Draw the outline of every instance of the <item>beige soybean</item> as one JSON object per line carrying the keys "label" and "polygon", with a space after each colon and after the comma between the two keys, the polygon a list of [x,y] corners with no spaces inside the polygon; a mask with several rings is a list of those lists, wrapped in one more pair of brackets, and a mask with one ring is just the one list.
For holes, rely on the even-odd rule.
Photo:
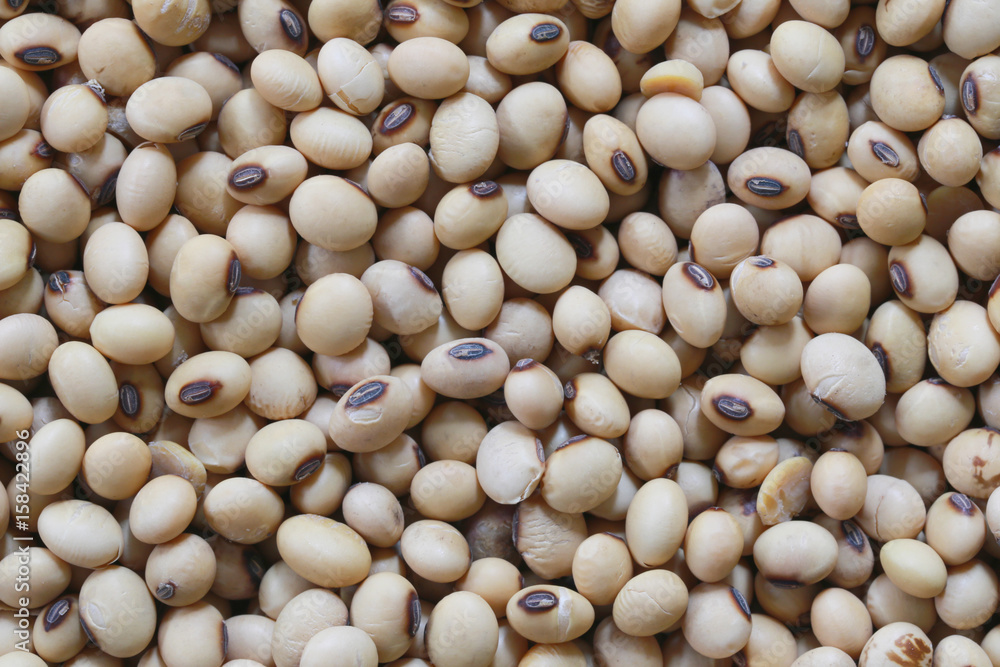
{"label": "beige soybean", "polygon": [[741,363],[750,375],[768,384],[777,385],[787,384],[801,377],[799,358],[804,347],[813,336],[801,318],[797,316],[783,325],[758,327],[744,340],[739,352]]}
{"label": "beige soybean", "polygon": [[507,199],[503,189],[495,181],[485,180],[457,186],[445,194],[438,203],[433,214],[435,236],[446,247],[458,250],[470,249],[489,239],[505,221],[507,212]]}
{"label": "beige soybean", "polygon": [[535,168],[529,176],[527,183],[527,195],[532,206],[543,217],[565,229],[576,230],[590,229],[601,223],[607,215],[609,203],[608,196],[596,174],[586,167],[570,160],[551,160]]}
{"label": "beige soybean", "polygon": [[611,15],[611,26],[622,48],[632,53],[639,54],[647,53],[663,43],[673,31],[680,18],[682,3],[674,0],[659,0],[653,4],[638,2],[634,0],[627,0],[620,5],[616,3]]}
{"label": "beige soybean", "polygon": [[17,203],[17,210],[24,225],[33,235],[44,241],[63,243],[79,238],[86,229],[90,214],[89,194],[83,184],[68,172],[54,167],[38,171],[27,178],[22,187]]}
{"label": "beige soybean", "polygon": [[[421,423],[421,448],[430,460],[454,460],[474,464],[480,445],[488,431],[486,421],[474,407],[462,401],[448,401],[435,406]],[[559,389],[561,407],[561,386],[556,379],[556,385]]]}
{"label": "beige soybean", "polygon": [[[85,632],[103,653],[117,657],[130,657],[136,655],[145,648],[155,634],[157,617],[153,599],[140,576],[125,567],[110,566],[92,571],[84,581],[79,593],[80,620]],[[119,631],[127,626],[128,632]]]}
{"label": "beige soybean", "polygon": [[236,158],[230,168],[226,185],[227,190],[232,197],[244,203],[260,206],[277,203],[291,194],[307,175],[307,163],[303,155],[294,149],[284,146],[268,146],[250,150]]}
{"label": "beige soybean", "polygon": [[908,181],[915,180],[919,172],[919,160],[917,150],[906,134],[883,123],[875,121],[868,121],[854,129],[850,137],[847,148],[847,155],[860,176],[871,182],[884,178],[898,178]]}
{"label": "beige soybean", "polygon": [[996,233],[1000,219],[1000,215],[992,211],[979,210],[962,214],[954,220],[947,233],[948,246],[958,268],[971,277],[984,281],[991,280],[1000,273],[1000,266],[994,268],[991,250],[996,242]]}
{"label": "beige soybean", "polygon": [[[615,271],[599,285],[598,294],[608,307],[611,315],[612,328],[619,331],[637,329],[657,334],[662,331],[667,319],[664,310],[662,286],[650,275],[631,269],[620,269]],[[714,298],[708,297],[709,307],[716,305]],[[706,318],[711,320],[713,313],[709,313]]]}
{"label": "beige soybean", "polygon": [[995,434],[990,428],[969,428],[950,440],[945,448],[942,462],[948,483],[957,491],[973,498],[987,499],[997,486],[1000,479],[995,476],[992,454],[995,444]]}
{"label": "beige soybean", "polygon": [[443,101],[433,116],[429,136],[430,148],[429,159],[436,174],[450,183],[462,183],[482,177],[497,155],[500,143],[498,118],[489,103],[472,93],[460,92]]}
{"label": "beige soybean", "polygon": [[608,342],[604,349],[603,358],[607,375],[620,389],[632,395],[645,398],[660,399],[666,398],[676,390],[680,383],[681,375],[680,363],[675,352],[660,338],[648,332],[635,330],[616,333]]}
{"label": "beige soybean", "polygon": [[845,229],[855,229],[858,225],[856,215],[857,200],[869,183],[854,170],[843,167],[835,167],[814,173],[812,179],[807,200],[810,206],[817,215],[827,221]]}
{"label": "beige soybean", "polygon": [[632,563],[630,554],[623,538],[609,533],[597,533],[589,537],[579,545],[573,559],[572,573],[577,590],[593,604],[598,605],[612,604],[622,587],[632,578]]}
{"label": "beige soybean", "polygon": [[844,152],[850,129],[847,105],[841,96],[834,91],[823,93],[805,93],[799,96],[790,111],[786,139],[791,150],[805,159],[808,165],[813,168],[826,168],[837,164]]}
{"label": "beige soybean", "polygon": [[440,345],[429,352],[421,364],[421,376],[424,382],[437,393],[453,398],[465,399],[485,396],[502,387],[510,366],[506,353],[498,345],[487,339],[477,338],[467,338]]}
{"label": "beige soybean", "polygon": [[917,239],[924,230],[926,222],[926,209],[919,192],[913,184],[898,178],[886,178],[877,181],[868,186],[861,195],[857,204],[857,217],[860,228],[871,238],[877,242],[890,246],[904,245]]}
{"label": "beige soybean", "polygon": [[211,351],[195,355],[178,366],[168,378],[165,389],[167,406],[175,412],[191,418],[219,416],[231,410],[248,396],[252,379],[250,365],[241,357],[231,352]]}
{"label": "beige soybean", "polygon": [[926,359],[926,337],[924,326],[917,313],[895,299],[884,303],[878,307],[872,315],[865,337],[865,343],[873,352],[886,377],[887,392],[904,392],[917,383],[923,375]]}
{"label": "beige soybean", "polygon": [[410,142],[425,147],[429,140],[430,125],[437,106],[434,102],[416,97],[405,96],[386,104],[376,117],[372,124],[373,152],[376,156],[390,146]]}
{"label": "beige soybean", "polygon": [[863,419],[872,415],[877,411],[885,397],[885,377],[876,356],[860,342],[848,335],[837,333],[826,333],[812,339],[803,349],[801,360],[801,368],[806,387],[814,399],[834,414],[849,420]]}
{"label": "beige soybean", "polygon": [[351,624],[367,633],[375,644],[380,661],[395,660],[405,653],[420,625],[421,617],[421,607],[414,587],[407,579],[395,573],[381,572],[368,577],[357,590],[351,602],[350,609]]}
{"label": "beige soybean", "polygon": [[574,41],[569,43],[566,53],[558,62],[556,66],[557,79],[560,88],[574,106],[593,113],[601,113],[609,111],[615,107],[622,95],[621,77],[612,60],[602,49],[586,41]]}
{"label": "beige soybean", "polygon": [[263,352],[275,343],[280,334],[282,321],[279,302],[271,294],[252,287],[240,287],[234,294],[227,309],[222,315],[211,322],[199,324],[199,328],[203,340],[210,349],[234,352],[246,358]]}
{"label": "beige soybean", "polygon": [[169,214],[158,223],[156,227],[147,234],[145,241],[149,266],[148,271],[148,280],[151,287],[157,292],[166,296],[170,294],[169,283],[169,276],[172,265],[179,248],[191,239],[198,235],[198,231],[190,220],[180,215],[174,214]]}
{"label": "beige soybean", "polygon": [[700,264],[720,279],[728,278],[737,264],[751,255],[756,251],[760,238],[760,231],[752,215],[743,207],[735,204],[723,203],[711,207],[697,217],[690,233],[690,245],[691,259]]}
{"label": "beige soybean", "polygon": [[74,417],[87,423],[99,423],[111,418],[118,406],[118,389],[114,374],[106,359],[93,346],[77,341],[71,341],[62,344],[53,351],[48,366],[49,378],[56,395],[60,401]]}
{"label": "beige soybean", "polygon": [[648,164],[634,131],[625,124],[611,116],[600,114],[589,118],[584,126],[583,136],[584,152],[587,164],[608,190],[616,194],[625,195],[635,194],[645,185],[648,174]]}
{"label": "beige soybean", "polygon": [[66,500],[53,503],[45,507],[38,517],[38,532],[48,548],[57,556],[69,564],[81,567],[96,568],[107,565],[117,560],[123,550],[122,530],[108,510],[91,502],[80,500]]}
{"label": "beige soybean", "polygon": [[354,531],[345,525],[328,518],[310,514],[303,514],[284,520],[276,533],[278,550],[284,560],[296,573],[319,586],[336,587],[352,585],[364,579],[370,566],[371,556],[363,539]]}
{"label": "beige soybean", "polygon": [[354,664],[369,667],[376,665],[378,661],[378,654],[374,642],[364,631],[352,626],[334,626],[321,630],[310,638],[302,652],[300,664],[304,667],[318,667],[325,664],[343,665]]}
{"label": "beige soybean", "polygon": [[240,262],[232,245],[223,238],[209,234],[202,234],[184,243],[177,252],[170,273],[170,292],[173,303],[180,315],[189,321],[199,323],[211,321],[224,313],[240,283],[242,272]]}
{"label": "beige soybean", "polygon": [[821,455],[813,466],[810,478],[810,491],[820,509],[833,519],[842,520],[850,519],[858,513],[864,504],[867,478],[864,466],[854,454],[841,450],[831,450]]}
{"label": "beige soybean", "polygon": [[957,565],[972,559],[981,549],[986,537],[986,521],[982,510],[964,494],[949,492],[938,497],[928,509],[924,531],[927,542],[938,554],[947,566]]}
{"label": "beige soybean", "polygon": [[[294,147],[311,162],[324,168],[338,170],[356,168],[364,163],[372,149],[372,138],[364,124],[354,116],[336,109],[322,107],[297,114],[289,126],[289,133]],[[329,178],[316,181],[312,177],[309,181],[320,183],[325,180],[331,182]]]}
{"label": "beige soybean", "polygon": [[824,270],[838,263],[843,247],[837,229],[816,215],[801,214],[785,218],[770,225],[762,235],[761,240],[760,252],[768,257],[789,264],[803,282],[813,280]]}
{"label": "beige soybean", "polygon": [[697,347],[710,347],[721,337],[726,315],[726,307],[722,289],[711,273],[703,267],[693,262],[676,263],[669,268],[663,280],[662,297],[663,305],[672,328],[686,342]]}
{"label": "beige soybean", "polygon": [[90,332],[93,345],[110,359],[121,363],[137,365],[151,363],[161,358],[169,352],[173,344],[173,326],[169,319],[160,311],[153,307],[142,304],[124,304],[106,308],[96,315],[90,327]]}
{"label": "beige soybean", "polygon": [[726,432],[743,436],[758,436],[771,432],[780,424],[784,417],[784,406],[777,394],[762,382],[751,377],[737,374],[723,374],[706,381],[702,391],[701,410],[711,422]]}
{"label": "beige soybean", "polygon": [[845,61],[844,53],[837,41],[828,31],[814,23],[793,20],[784,22],[774,30],[771,37],[770,52],[775,66],[783,78],[796,87],[807,92],[818,93],[829,91],[838,85],[844,73]]}
{"label": "beige soybean", "polygon": [[34,472],[31,476],[32,491],[47,495],[58,493],[69,486],[80,471],[85,451],[84,431],[73,420],[62,418],[50,421],[34,432],[29,443],[29,468]]}
{"label": "beige soybean", "polygon": [[165,145],[153,143],[143,143],[132,150],[126,158],[119,171],[115,189],[116,205],[122,220],[138,231],[147,231],[153,228],[166,218],[173,200],[176,189],[176,165]]}
{"label": "beige soybean", "polygon": [[569,32],[565,23],[551,15],[530,13],[526,13],[509,18],[498,25],[486,41],[486,56],[491,64],[500,71],[508,74],[521,75],[539,72],[555,64],[567,53],[570,41]]}
{"label": "beige soybean", "polygon": [[876,68],[871,80],[871,105],[878,117],[889,126],[904,132],[923,130],[931,126],[941,117],[945,103],[944,88],[936,71],[924,59],[911,55],[898,55],[886,59]]}
{"label": "beige soybean", "polygon": [[[716,134],[714,121],[706,109],[689,97],[676,93],[659,93],[643,103],[636,119],[635,132],[644,149],[659,163],[672,169],[690,170],[704,165],[714,152],[716,144]],[[669,127],[662,123],[663,117],[671,117],[672,121]]]}
{"label": "beige soybean", "polygon": [[581,373],[572,378],[564,387],[565,399],[564,408],[571,421],[585,433],[602,438],[618,438],[627,431],[630,417],[626,401],[614,383],[606,377],[597,373]]}
{"label": "beige soybean", "polygon": [[0,344],[6,351],[6,357],[0,364],[0,378],[8,380],[27,380],[38,376],[45,372],[52,354],[59,344],[55,328],[43,317],[28,313],[16,313],[0,320]]}
{"label": "beige soybean", "polygon": [[331,175],[319,175],[307,179],[296,188],[289,203],[289,217],[295,229],[304,240],[326,250],[340,252],[352,250],[361,246],[371,238],[376,228],[377,214],[374,204],[360,187],[345,179]]}
{"label": "beige soybean", "polygon": [[736,519],[723,508],[710,508],[695,517],[689,526],[684,539],[685,562],[693,575],[703,582],[713,583],[722,580],[732,572],[741,557],[744,544],[742,531]]}
{"label": "beige soybean", "polygon": [[346,626],[349,611],[346,604],[340,597],[331,591],[318,588],[313,588],[301,592],[290,599],[277,615],[271,637],[270,650],[274,664],[292,665],[299,664],[305,647],[314,636],[325,628]]}
{"label": "beige soybean", "polygon": [[321,429],[313,424],[303,419],[287,419],[274,423],[268,424],[256,432],[247,443],[245,453],[245,461],[248,471],[260,482],[274,486],[287,486],[301,481],[313,473],[321,466],[326,448],[326,439]]}
{"label": "beige soybean", "polygon": [[168,474],[150,479],[136,494],[131,504],[129,512],[129,530],[135,538],[147,544],[160,544],[173,539],[182,533],[189,525],[195,514],[197,502],[197,494],[194,487],[188,480],[176,475]]}
{"label": "beige soybean", "polygon": [[913,539],[893,539],[882,546],[879,555],[880,561],[886,574],[895,585],[905,592],[919,598],[931,598],[942,592],[946,583],[947,573],[945,565],[938,554],[928,545]]}
{"label": "beige soybean", "polygon": [[250,77],[254,87],[265,100],[276,107],[289,111],[298,112],[308,111],[318,107],[323,98],[323,92],[317,72],[305,59],[294,53],[280,49],[271,49],[260,54],[251,62]]}
{"label": "beige soybean", "polygon": [[81,479],[86,482],[87,486],[100,496],[112,500],[123,500],[132,496],[145,484],[151,468],[152,456],[147,445],[135,435],[119,432],[105,435],[92,442],[85,452],[81,467]]}
{"label": "beige soybean", "polygon": [[770,210],[775,210],[791,206],[803,200],[809,191],[810,174],[808,165],[796,154],[783,149],[771,147],[761,147],[751,149],[735,159],[730,165],[727,175],[727,181],[734,194],[741,200],[747,204]]}
{"label": "beige soybean", "polygon": [[7,20],[0,34],[0,54],[8,63],[15,64],[18,68],[33,71],[49,70],[76,61],[80,33],[79,29],[67,20],[55,14],[39,14],[27,13]]}
{"label": "beige soybean", "polygon": [[797,314],[803,302],[803,290],[801,282],[793,269],[783,262],[764,255],[758,255],[743,260],[734,267],[730,279],[730,288],[734,305],[742,315],[755,324],[767,326],[774,326],[787,323]]}
{"label": "beige soybean", "polygon": [[45,287],[43,298],[46,313],[55,325],[70,335],[85,338],[90,332],[90,326],[104,305],[91,290],[82,271],[57,271],[50,275]]}
{"label": "beige soybean", "polygon": [[822,271],[807,288],[803,302],[803,314],[806,325],[816,334],[835,332],[847,334],[854,332],[863,324],[870,308],[871,288],[869,279],[860,268],[849,264],[839,264]]}
{"label": "beige soybean", "polygon": [[755,49],[738,50],[730,56],[727,64],[726,73],[733,90],[747,106],[768,113],[778,113],[789,110],[795,98],[795,88],[782,76],[769,53]]}
{"label": "beige soybean", "polygon": [[998,592],[997,578],[995,572],[981,560],[974,559],[968,563],[948,568],[948,578],[944,592],[934,599],[934,605],[940,619],[948,626],[957,630],[967,630],[978,626],[991,616],[997,608]]}
{"label": "beige soybean", "polygon": [[0,236],[3,240],[3,265],[0,269],[0,286],[5,290],[18,283],[33,265],[36,252],[32,234],[22,225],[14,219],[0,219]]}
{"label": "beige soybean", "polygon": [[929,360],[944,380],[956,386],[967,387],[985,382],[992,370],[991,366],[1000,362],[1000,336],[991,324],[985,308],[970,301],[958,300],[950,306],[936,314],[929,327],[927,340]]}
{"label": "beige soybean", "polygon": [[385,81],[381,69],[373,56],[356,42],[350,39],[339,37],[326,42],[320,50],[317,60],[319,78],[327,95],[341,110],[358,115],[363,115],[375,110],[382,101],[385,88]]}
{"label": "beige soybean", "polygon": [[926,515],[924,504],[915,488],[905,480],[881,474],[869,475],[864,506],[854,519],[864,532],[873,538],[885,541],[900,538],[915,538],[923,527]]}
{"label": "beige soybean", "polygon": [[544,455],[541,445],[534,433],[525,426],[516,421],[500,423],[490,430],[479,445],[475,461],[479,484],[488,497],[497,503],[513,505],[529,497],[540,484],[545,468]]}
{"label": "beige soybean", "polygon": [[622,473],[621,456],[617,449],[605,440],[588,436],[577,436],[560,445],[547,459],[541,482],[541,496],[549,506],[560,512],[577,513],[591,510],[605,501],[614,493]]}
{"label": "beige soybean", "polygon": [[838,550],[837,543],[833,536],[821,527],[809,522],[792,520],[777,524],[764,531],[754,544],[753,551],[754,560],[763,576],[773,583],[793,587],[811,584],[820,581],[832,572],[836,563]]}
{"label": "beige soybean", "polygon": [[613,617],[615,625],[629,635],[636,637],[648,637],[674,626],[688,603],[688,592],[683,580],[676,574],[667,570],[657,569],[641,573],[630,579],[616,596],[613,606]]}
{"label": "beige soybean", "polygon": [[370,294],[373,307],[373,322],[391,332],[405,335],[419,333],[427,329],[436,322],[442,311],[442,300],[433,283],[422,271],[397,260],[381,260],[365,270],[360,279]]}
{"label": "beige soybean", "polygon": [[959,118],[946,118],[937,122],[923,133],[917,146],[919,159],[926,172],[935,180],[944,185],[955,187],[961,186],[972,180],[978,171],[982,156],[982,147],[975,129],[967,122]]}
{"label": "beige soybean", "polygon": [[729,658],[745,647],[751,636],[751,616],[748,602],[739,590],[724,583],[703,583],[693,587],[689,593],[688,605],[683,618],[682,632],[685,639],[700,655],[717,660]]}
{"label": "beige soybean", "polygon": [[385,487],[370,483],[363,483],[351,487],[344,497],[342,506],[345,522],[363,538],[370,545],[380,547],[391,547],[397,543],[403,531],[403,511],[397,499]]}
{"label": "beige soybean", "polygon": [[27,88],[22,80],[12,71],[6,70],[0,76],[0,87],[8,103],[0,119],[0,136],[5,140],[17,134],[24,127],[30,112],[30,103]]}
{"label": "beige soybean", "polygon": [[497,155],[507,165],[516,169],[530,169],[553,157],[561,143],[568,116],[566,101],[556,87],[540,81],[534,81],[515,87],[497,106],[496,114],[500,132],[500,142]]}
{"label": "beige soybean", "polygon": [[46,100],[42,108],[40,119],[42,133],[47,143],[58,151],[69,153],[82,152],[92,147],[102,138],[107,126],[108,115],[102,87],[97,82],[85,84],[71,84],[55,90]]}
{"label": "beige soybean", "polygon": [[547,580],[568,576],[571,572],[574,553],[588,535],[583,513],[570,513],[560,512],[550,507],[538,493],[519,503],[513,518],[514,547],[532,573]]}
{"label": "beige soybean", "polygon": [[474,515],[483,505],[487,497],[478,482],[476,469],[469,464],[457,461],[444,460],[432,462],[421,468],[412,480],[410,496],[414,506],[421,515],[430,519],[445,521],[459,521]]}
{"label": "beige soybean", "polygon": [[35,619],[31,634],[31,644],[38,657],[52,661],[70,660],[82,650],[88,641],[82,627],[79,623],[79,610],[78,597],[74,595],[66,595],[54,601],[39,613]]}
{"label": "beige soybean", "polygon": [[985,55],[968,64],[961,76],[961,100],[963,109],[969,122],[981,136],[992,139],[1000,137],[1000,111],[994,102],[996,88],[995,73],[1000,70],[1000,59],[996,56]]}
{"label": "beige soybean", "polygon": [[442,521],[423,519],[410,524],[404,531],[400,539],[400,548],[402,556],[408,567],[423,578],[438,583],[449,583],[457,580],[466,573],[471,562],[471,556],[467,541],[457,529]]}
{"label": "beige soybean", "polygon": [[[437,665],[444,667],[455,665],[485,666],[492,663],[499,639],[499,631],[496,618],[487,602],[473,592],[457,591],[446,596],[436,604],[427,623],[425,640],[429,658]],[[454,638],[461,635],[467,638],[456,645]]]}
{"label": "beige soybean", "polygon": [[377,450],[387,445],[400,435],[407,425],[412,409],[412,395],[403,381],[394,376],[370,376],[349,389],[338,403],[330,418],[329,431],[331,438],[343,449],[356,452],[369,452]]}
{"label": "beige soybean", "polygon": [[506,617],[515,631],[530,641],[549,644],[571,641],[581,636],[592,626],[594,619],[594,608],[582,595],[565,587],[543,584],[525,587],[508,601]]}
{"label": "beige soybean", "polygon": [[165,76],[145,82],[129,97],[126,106],[126,117],[131,128],[140,136],[148,141],[163,143],[176,143],[195,137],[203,131],[212,115],[212,101],[204,87],[190,79],[177,76]]}
{"label": "beige soybean", "polygon": [[162,618],[158,630],[158,647],[162,658],[167,664],[185,662],[189,664],[212,664],[223,660],[226,654],[227,643],[227,633],[223,614],[216,607],[205,601],[200,601],[188,606],[169,609]]}
{"label": "beige soybean", "polygon": [[512,298],[505,301],[497,317],[484,331],[484,337],[494,341],[504,349],[511,361],[529,358],[545,359],[551,352],[554,342],[554,336],[551,329],[551,317],[547,310],[535,300],[524,298]]}
{"label": "beige soybean", "polygon": [[182,534],[174,539],[156,546],[150,554],[145,567],[144,576],[147,587],[157,600],[171,606],[186,606],[200,600],[209,592],[216,574],[216,558],[209,544],[203,538],[190,534]]}
{"label": "beige soybean", "polygon": [[501,309],[503,301],[503,280],[499,264],[489,253],[476,249],[460,250],[446,263],[441,280],[444,304],[460,326],[472,330],[482,329],[495,319]]}
{"label": "beige soybean", "polygon": [[610,312],[604,301],[595,293],[580,285],[575,285],[570,287],[559,296],[553,309],[553,332],[558,342],[572,354],[583,356],[595,361],[607,342],[612,325]]}
{"label": "beige soybean", "polygon": [[[353,276],[343,273],[335,273],[323,277],[311,284],[301,298],[295,313],[296,332],[305,345],[317,353],[332,356],[342,355],[356,348],[364,342],[372,323],[374,313],[371,296],[363,283]],[[336,311],[339,317],[333,324],[329,320],[329,314]]]}
{"label": "beige soybean", "polygon": [[394,207],[404,207],[414,203],[426,190],[430,176],[430,163],[424,149],[413,143],[408,142],[388,147],[372,160],[367,176],[367,184],[369,193],[375,203],[381,206]]}
{"label": "beige soybean", "polygon": [[426,99],[440,99],[448,97],[460,91],[465,85],[469,76],[469,65],[466,56],[457,46],[441,38],[428,36],[415,38],[404,41],[393,50],[389,57],[388,68],[389,77],[405,94]]}
{"label": "beige soybean", "polygon": [[713,466],[713,473],[718,476],[720,481],[728,487],[736,489],[748,489],[760,485],[770,471],[778,463],[779,449],[776,441],[771,436],[734,436],[725,442],[716,454]]}
{"label": "beige soybean", "polygon": [[688,510],[687,501],[683,491],[677,482],[659,477],[644,483],[632,500],[625,522],[626,538],[630,551],[638,564],[648,567],[654,567],[665,563],[672,558],[682,543],[686,527],[683,517],[687,516]]}
{"label": "beige soybean", "polygon": [[812,602],[810,613],[813,631],[819,641],[825,646],[836,647],[853,658],[858,657],[872,633],[872,620],[863,602],[851,592],[841,588],[829,588],[819,593]]}

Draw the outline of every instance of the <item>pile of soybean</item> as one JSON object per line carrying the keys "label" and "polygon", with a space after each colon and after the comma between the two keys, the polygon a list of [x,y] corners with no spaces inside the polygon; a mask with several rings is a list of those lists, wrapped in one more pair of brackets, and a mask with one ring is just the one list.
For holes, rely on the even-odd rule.
{"label": "pile of soybean", "polygon": [[0,665],[228,667],[787,666],[1000,666],[1000,545],[1000,212],[1000,4],[973,0],[389,0],[8,0],[0,5],[0,281],[0,501]]}

